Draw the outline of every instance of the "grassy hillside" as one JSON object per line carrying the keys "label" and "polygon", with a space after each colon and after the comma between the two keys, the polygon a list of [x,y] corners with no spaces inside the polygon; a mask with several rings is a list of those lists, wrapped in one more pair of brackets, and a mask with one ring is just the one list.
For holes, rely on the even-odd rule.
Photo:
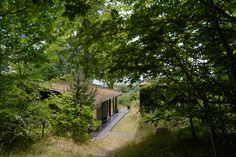
{"label": "grassy hillside", "polygon": [[20,154],[15,154],[10,157],[99,157],[105,157],[113,151],[128,143],[134,139],[138,128],[139,128],[139,124],[140,118],[137,107],[132,107],[131,111],[127,113],[111,131],[103,138],[96,140],[91,140],[86,143],[82,143],[78,144],[74,143],[71,139],[53,136],[46,137],[44,143],[40,142],[33,145],[29,151],[23,152]]}
{"label": "grassy hillside", "polygon": [[[125,146],[114,152],[113,153],[110,157],[213,157],[213,153],[210,141],[206,140],[207,138],[196,139],[180,138],[174,133],[164,128],[159,128],[155,134],[152,134],[146,137],[140,142],[134,142],[130,143]],[[236,155],[236,145],[230,144],[232,145],[218,145],[217,148],[218,157],[235,157]]]}

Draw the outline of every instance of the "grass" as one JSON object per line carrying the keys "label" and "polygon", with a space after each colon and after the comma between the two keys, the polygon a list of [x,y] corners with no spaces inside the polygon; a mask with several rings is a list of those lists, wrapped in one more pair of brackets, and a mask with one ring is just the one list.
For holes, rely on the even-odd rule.
{"label": "grass", "polygon": [[[113,129],[110,134],[106,137],[98,140],[90,141],[86,143],[81,144],[77,144],[75,143],[71,140],[64,138],[57,137],[53,136],[47,137],[44,142],[45,143],[39,142],[37,143],[32,146],[31,150],[30,150],[26,152],[22,152],[21,154],[11,155],[11,157],[85,157],[89,156],[90,157],[105,156],[109,154],[116,149],[120,148],[123,145],[127,144],[127,142],[130,142],[137,133],[137,129],[139,126],[139,115],[137,107],[133,107],[131,111],[124,116],[120,121]],[[121,133],[122,136],[123,134],[134,135],[132,138],[124,138],[127,136],[118,137]],[[120,134],[116,134],[118,131]]]}
{"label": "grass", "polygon": [[[125,115],[106,137],[99,140],[89,141],[88,143],[80,144],[81,145],[76,144],[71,140],[64,138],[54,137],[52,136],[45,139],[44,143],[40,142],[33,145],[31,150],[17,155],[13,155],[10,157],[96,157],[100,156],[119,157],[212,157],[213,155],[211,146],[208,138],[195,139],[179,136],[179,134],[172,132],[165,128],[161,128],[155,129],[152,126],[141,123],[143,125],[140,125],[140,121],[141,121],[137,106],[131,106],[131,111]],[[236,145],[232,144],[233,145],[217,145],[218,157],[236,157]],[[232,139],[236,139],[233,136]]]}
{"label": "grass", "polygon": [[130,112],[130,113],[123,117],[121,121],[112,129],[112,131],[121,132],[136,133],[138,126],[139,126],[140,116],[137,108],[133,108]]}
{"label": "grass", "polygon": [[[155,134],[150,134],[142,139],[141,141],[134,141],[128,144],[113,152],[110,156],[111,157],[213,157],[213,153],[211,145],[207,137],[205,138],[191,139],[193,138],[182,138],[178,137],[176,133],[172,132],[167,129],[163,128],[158,128]],[[236,145],[218,145],[217,148],[218,153],[218,157],[236,157]]]}
{"label": "grass", "polygon": [[[212,149],[208,138],[194,139],[189,138],[180,136],[176,132],[172,132],[165,128],[161,128],[155,129],[150,125],[146,125],[141,122],[142,125],[140,125],[141,118],[137,106],[133,105],[130,112],[125,115],[106,137],[98,140],[90,141],[87,143],[80,144],[76,144],[71,140],[64,138],[56,137],[52,136],[45,139],[44,143],[40,142],[33,145],[31,150],[17,155],[11,155],[11,157],[96,157],[100,156],[119,157],[213,157]],[[232,144],[233,145],[217,145],[218,157],[236,157],[236,145]],[[236,139],[233,136],[232,139]]]}
{"label": "grass", "polygon": [[78,155],[78,151],[76,148],[78,147],[77,144],[73,143],[72,141],[65,138],[54,137],[52,136],[46,139],[44,143],[40,142],[33,145],[31,149],[29,151],[20,153],[20,154],[11,155],[11,157],[66,157],[79,157]]}

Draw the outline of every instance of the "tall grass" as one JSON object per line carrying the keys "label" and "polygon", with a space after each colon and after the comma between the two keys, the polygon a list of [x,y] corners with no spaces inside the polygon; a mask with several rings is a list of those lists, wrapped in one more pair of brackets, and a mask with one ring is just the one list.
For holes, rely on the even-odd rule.
{"label": "tall grass", "polygon": [[[110,157],[213,157],[213,153],[212,148],[210,142],[207,137],[205,138],[180,138],[177,134],[177,133],[169,131],[168,129],[162,128],[158,128],[154,134],[150,134],[142,139],[140,142],[134,141],[124,146],[118,150],[112,153]],[[231,144],[233,145],[223,145],[217,146],[218,153],[218,157],[236,157],[236,149],[235,151],[236,145]]]}
{"label": "tall grass", "polygon": [[44,142],[40,142],[33,144],[30,150],[26,151],[19,152],[15,154],[11,154],[10,157],[78,157],[80,156],[78,152],[79,152],[78,146],[79,148],[79,146],[70,139],[68,139],[60,137],[56,137],[50,136],[52,137],[47,137]]}

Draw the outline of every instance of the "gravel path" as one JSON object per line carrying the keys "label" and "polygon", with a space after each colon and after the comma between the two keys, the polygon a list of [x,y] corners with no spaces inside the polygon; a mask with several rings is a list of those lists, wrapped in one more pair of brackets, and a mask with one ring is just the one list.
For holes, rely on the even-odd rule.
{"label": "gravel path", "polygon": [[[111,152],[117,149],[131,141],[134,140],[137,131],[138,125],[138,120],[134,118],[140,116],[137,114],[138,110],[136,109],[131,109],[131,111],[126,114],[117,124],[115,127],[102,138],[97,139],[89,142],[88,146],[87,147],[87,151],[83,151],[82,157],[104,157],[108,156]],[[134,127],[128,127],[125,125],[132,126]]]}

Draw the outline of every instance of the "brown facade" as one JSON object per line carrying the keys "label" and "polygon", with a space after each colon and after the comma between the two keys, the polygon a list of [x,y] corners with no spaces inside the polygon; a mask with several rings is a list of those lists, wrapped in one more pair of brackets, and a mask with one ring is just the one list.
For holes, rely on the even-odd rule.
{"label": "brown facade", "polygon": [[[97,85],[92,85],[91,87],[96,90],[95,102],[93,103],[95,104],[94,109],[94,118],[95,118],[100,121],[101,121],[102,124],[106,123],[110,118],[110,117],[114,115],[114,113],[118,112],[117,103],[117,97],[123,94],[121,93],[123,92],[112,89],[111,89]],[[48,88],[52,91],[54,91],[60,94],[65,93],[70,91],[70,87],[68,82],[61,82],[59,83],[54,83],[50,84]],[[97,104],[99,104],[98,106],[97,108]]]}
{"label": "brown facade", "polygon": [[102,124],[106,123],[110,118],[112,116],[118,111],[117,106],[117,97],[110,99],[101,103],[101,106],[96,109],[96,116],[97,120],[100,120]]}

